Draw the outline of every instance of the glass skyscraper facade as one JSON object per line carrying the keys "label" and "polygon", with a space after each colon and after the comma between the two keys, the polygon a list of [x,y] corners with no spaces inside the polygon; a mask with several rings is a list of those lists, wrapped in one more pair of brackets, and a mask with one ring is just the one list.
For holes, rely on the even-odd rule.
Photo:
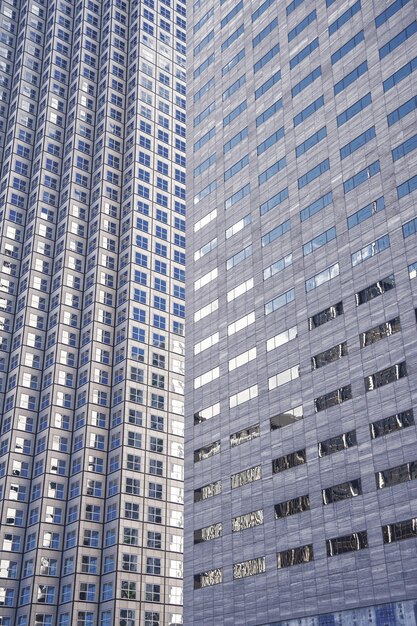
{"label": "glass skyscraper facade", "polygon": [[197,0],[190,9],[189,91],[188,196],[190,208],[187,242],[189,258],[186,354],[185,479],[185,623],[189,626],[298,624],[328,626],[346,624],[415,625],[417,613],[417,438],[416,434],[417,303],[417,123],[417,28],[415,0],[328,0]]}
{"label": "glass skyscraper facade", "polygon": [[0,8],[0,346],[1,424],[0,435],[0,626],[159,626],[182,624],[183,416],[185,189],[185,92],[186,8],[184,0],[81,0],[5,0]]}

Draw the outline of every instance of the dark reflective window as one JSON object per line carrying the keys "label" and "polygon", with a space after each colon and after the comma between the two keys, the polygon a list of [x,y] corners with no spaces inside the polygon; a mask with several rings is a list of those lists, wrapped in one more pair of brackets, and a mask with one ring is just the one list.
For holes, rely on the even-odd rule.
{"label": "dark reflective window", "polygon": [[198,589],[218,584],[222,582],[223,578],[222,568],[217,568],[219,569],[211,570],[207,571],[200,574],[194,575],[194,589]]}
{"label": "dark reflective window", "polygon": [[275,416],[270,419],[270,426],[271,430],[275,430],[286,426],[295,423],[303,418],[303,409],[302,404],[286,411]]}
{"label": "dark reflective window", "polygon": [[374,439],[397,431],[415,424],[414,423],[413,409],[408,410],[379,420],[370,425],[371,438]]}
{"label": "dark reflective window", "polygon": [[212,497],[221,493],[222,489],[221,481],[218,481],[211,483],[204,486],[195,490],[194,491],[194,502],[198,502],[206,499]]}
{"label": "dark reflective window", "polygon": [[322,499],[324,505],[352,498],[362,494],[361,482],[360,479],[356,479],[349,481],[345,482],[322,490]]}
{"label": "dark reflective window", "polygon": [[400,318],[397,317],[374,327],[364,332],[359,335],[360,345],[361,348],[365,347],[374,343],[386,337],[393,335],[401,330],[400,322]]}
{"label": "dark reflective window", "polygon": [[405,361],[398,364],[391,366],[364,378],[365,385],[365,390],[368,392],[398,380],[406,376],[407,376],[407,372],[406,365]]}
{"label": "dark reflective window", "polygon": [[308,321],[309,329],[310,331],[330,321],[343,314],[343,304],[344,303],[340,302],[327,308],[310,317]]}
{"label": "dark reflective window", "polygon": [[216,523],[206,527],[202,528],[194,531],[194,543],[196,544],[214,539],[222,536],[222,523]]}
{"label": "dark reflective window", "polygon": [[273,473],[279,473],[291,468],[298,466],[306,463],[306,450],[302,449],[275,459],[272,462],[272,469]]}
{"label": "dark reflective window", "polygon": [[357,444],[356,435],[356,431],[352,431],[330,438],[318,444],[318,449],[319,457],[323,457],[342,450],[347,449],[356,445]]}
{"label": "dark reflective window", "polygon": [[217,441],[194,451],[194,461],[195,463],[202,460],[209,458],[219,453],[220,453],[220,441]]}
{"label": "dark reflective window", "polygon": [[277,553],[277,568],[284,568],[309,562],[314,560],[313,548],[312,544],[307,545],[285,550]]}
{"label": "dark reflective window", "polygon": [[346,386],[342,387],[317,398],[314,401],[315,409],[316,413],[340,404],[347,400],[352,399],[351,384]]}
{"label": "dark reflective window", "polygon": [[397,485],[417,478],[417,461],[414,461],[397,466],[392,468],[377,472],[375,475],[377,488],[383,488]]}
{"label": "dark reflective window", "polygon": [[310,510],[310,506],[309,495],[299,496],[290,500],[275,505],[275,519],[281,519],[295,514],[304,512]]}
{"label": "dark reflective window", "polygon": [[408,520],[386,525],[382,527],[383,542],[386,544],[411,538],[417,536],[417,518],[413,518]]}
{"label": "dark reflective window", "polygon": [[358,306],[371,300],[394,288],[395,288],[395,283],[394,274],[380,280],[375,283],[356,293],[355,296],[356,305]]}
{"label": "dark reflective window", "polygon": [[344,356],[346,356],[348,352],[347,347],[347,342],[343,342],[316,355],[311,358],[312,370],[314,370],[336,361]]}
{"label": "dark reflective window", "polygon": [[259,424],[257,424],[247,428],[230,435],[230,446],[234,447],[258,437],[259,437],[260,433],[260,429]]}
{"label": "dark reflective window", "polygon": [[327,554],[329,557],[354,551],[357,551],[368,547],[367,531],[361,531],[351,534],[331,539],[326,540]]}

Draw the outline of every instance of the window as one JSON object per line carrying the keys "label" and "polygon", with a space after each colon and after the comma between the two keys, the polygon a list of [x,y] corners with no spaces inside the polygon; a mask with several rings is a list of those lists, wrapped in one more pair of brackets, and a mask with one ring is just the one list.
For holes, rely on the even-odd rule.
{"label": "window", "polygon": [[[294,57],[290,59],[290,69],[293,69],[306,58],[315,50],[319,47],[319,40],[320,39],[316,38],[306,46],[298,53]],[[288,6],[287,9],[288,12]]]}
{"label": "window", "polygon": [[233,579],[238,579],[259,574],[264,573],[266,568],[265,557],[258,557],[260,558],[253,559],[246,561],[234,564],[233,567]]}
{"label": "window", "polygon": [[280,52],[280,47],[278,43],[277,43],[264,55],[253,65],[254,73],[256,73],[261,70],[264,66]]}
{"label": "window", "polygon": [[401,331],[400,319],[401,318],[397,317],[374,327],[364,332],[359,335],[360,344],[361,348],[365,347],[382,339],[389,336]]}
{"label": "window", "polygon": [[300,189],[307,185],[311,182],[317,178],[323,173],[330,169],[330,163],[329,159],[326,159],[320,163],[298,179],[298,188]]}
{"label": "window", "polygon": [[306,450],[302,449],[288,454],[280,457],[272,461],[272,473],[280,473],[286,470],[305,464],[307,461],[306,454]]}
{"label": "window", "polygon": [[356,305],[359,306],[373,299],[394,288],[395,288],[395,282],[394,275],[390,275],[383,279],[381,279],[375,283],[356,293],[355,294]]}
{"label": "window", "polygon": [[324,96],[321,96],[314,101],[299,113],[293,118],[293,122],[294,128],[300,124],[322,107],[324,106]]}
{"label": "window", "polygon": [[384,418],[370,424],[370,431],[372,439],[378,438],[410,426],[415,424],[414,419],[413,410],[409,408],[409,410]]}
{"label": "window", "polygon": [[400,199],[405,196],[411,193],[417,189],[417,175],[411,178],[398,186],[397,189],[397,193],[398,199]]}
{"label": "window", "polygon": [[323,127],[303,142],[303,143],[296,147],[296,156],[297,158],[302,155],[313,147],[327,136],[327,131],[326,127]]}
{"label": "window", "polygon": [[281,308],[295,299],[295,289],[290,289],[290,290],[276,297],[264,305],[264,309],[265,315],[267,315]]}
{"label": "window", "polygon": [[348,228],[350,229],[373,216],[376,213],[382,210],[384,210],[385,206],[384,198],[383,196],[360,209],[347,218]]}
{"label": "window", "polygon": [[413,72],[417,67],[417,56],[409,62],[403,66],[383,82],[383,89],[385,93],[392,88]]}
{"label": "window", "polygon": [[402,362],[384,369],[374,374],[368,376],[364,378],[365,386],[365,391],[368,392],[376,389],[398,380],[402,378],[407,376],[407,370],[405,361]]}
{"label": "window", "polygon": [[390,524],[383,526],[382,529],[383,540],[384,544],[391,543],[395,541],[399,541],[417,536],[417,518],[413,518],[408,520]]}
{"label": "window", "polygon": [[231,475],[231,485],[232,489],[237,488],[256,481],[262,479],[262,469],[260,465],[252,467]]}
{"label": "window", "polygon": [[337,19],[328,27],[329,36],[331,36],[348,21],[357,13],[361,10],[361,4],[360,0],[359,0],[354,4]]}
{"label": "window", "polygon": [[314,401],[315,413],[319,412],[330,408],[339,405],[344,402],[352,398],[351,384],[346,386],[342,387],[318,397]]}
{"label": "window", "polygon": [[387,116],[388,126],[390,126],[397,122],[404,117],[417,108],[417,96],[414,97],[407,101],[399,107],[393,111]]}
{"label": "window", "polygon": [[244,32],[244,26],[242,23],[221,45],[221,51],[222,53],[234,43]]}
{"label": "window", "polygon": [[303,251],[304,257],[311,253],[320,248],[329,242],[336,238],[336,228],[332,227],[314,238],[307,243],[303,245]]}
{"label": "window", "polygon": [[200,574],[194,575],[194,589],[199,589],[218,584],[222,583],[223,579],[223,573],[221,568],[213,570],[209,570],[205,572]]}
{"label": "window", "polygon": [[403,30],[379,49],[379,57],[381,60],[384,58],[410,37],[417,32],[417,22],[413,21]]}
{"label": "window", "polygon": [[316,13],[316,9],[310,13],[288,33],[288,42],[291,42],[295,38],[314,21],[317,19]]}
{"label": "window", "polygon": [[256,127],[260,126],[270,119],[275,113],[281,109],[283,105],[282,98],[281,98],[274,103],[263,112],[263,113],[256,117]]}
{"label": "window", "polygon": [[277,553],[277,568],[280,569],[292,566],[299,565],[310,562],[314,560],[313,544],[306,545],[286,550]]}
{"label": "window", "polygon": [[310,510],[310,501],[308,495],[303,495],[281,503],[274,505],[275,513],[275,519],[280,519],[296,514],[304,512]]}
{"label": "window", "polygon": [[306,281],[305,282],[305,288],[306,292],[308,292],[335,278],[339,276],[340,271],[339,267],[339,263],[335,263],[335,264],[325,269]]}
{"label": "window", "polygon": [[361,531],[348,535],[326,540],[327,556],[330,557],[363,549],[368,548],[368,539],[366,531]]}
{"label": "window", "polygon": [[397,12],[410,1],[408,0],[396,0],[390,4],[387,9],[386,9],[376,17],[375,22],[376,28],[378,28],[387,21]]}
{"label": "window", "polygon": [[199,529],[194,531],[194,544],[196,544],[214,539],[222,536],[222,523],[216,523],[207,527]]}
{"label": "window", "polygon": [[328,504],[352,498],[362,494],[361,479],[355,479],[322,490],[322,497],[323,505],[328,505]]}
{"label": "window", "polygon": [[347,342],[343,342],[311,357],[312,371],[334,362],[345,356],[347,356],[348,352],[347,347]]}
{"label": "window", "polygon": [[[285,234],[291,229],[291,220],[289,219],[279,225],[262,237],[261,242],[262,247],[266,246]],[[261,209],[262,212],[262,206]]]}

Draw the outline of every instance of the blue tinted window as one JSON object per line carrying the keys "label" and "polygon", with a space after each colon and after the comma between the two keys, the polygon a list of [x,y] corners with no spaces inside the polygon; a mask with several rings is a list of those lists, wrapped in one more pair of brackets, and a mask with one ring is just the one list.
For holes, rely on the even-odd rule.
{"label": "blue tinted window", "polygon": [[352,38],[348,41],[331,56],[331,63],[334,64],[337,62],[364,40],[364,32],[363,30],[358,33]]}
{"label": "blue tinted window", "polygon": [[194,79],[201,75],[202,72],[206,69],[213,63],[214,63],[215,57],[214,53],[212,53],[201,65],[197,67],[193,74]]}
{"label": "blue tinted window", "polygon": [[345,194],[358,186],[379,172],[380,172],[380,164],[379,160],[373,163],[345,181],[343,184]]}
{"label": "blue tinted window", "polygon": [[361,4],[360,0],[359,0],[354,4],[329,26],[329,36],[331,36],[357,13],[361,10]]}
{"label": "blue tinted window", "polygon": [[275,163],[268,168],[262,173],[261,173],[258,178],[259,186],[265,182],[270,178],[277,173],[286,166],[286,156],[280,159]]}
{"label": "blue tinted window", "polygon": [[248,127],[246,127],[238,133],[233,137],[225,144],[224,145],[223,151],[225,154],[229,151],[234,147],[239,144],[242,140],[248,136]]}
{"label": "blue tinted window", "polygon": [[201,19],[195,24],[193,28],[193,32],[194,34],[200,30],[205,23],[214,16],[214,7],[213,7],[204,15],[203,15]]}
{"label": "blue tinted window", "polygon": [[323,139],[327,136],[327,131],[326,127],[323,127],[303,142],[303,143],[296,147],[296,156],[297,158],[306,152]]}
{"label": "blue tinted window", "polygon": [[398,70],[387,79],[383,83],[383,87],[384,93],[392,88],[402,80],[411,74],[417,67],[417,56],[415,58]]}
{"label": "blue tinted window", "polygon": [[291,229],[291,223],[290,218],[269,232],[261,238],[262,247],[264,247],[283,235]]}
{"label": "blue tinted window", "polygon": [[276,143],[282,138],[284,137],[284,127],[281,127],[280,129],[275,132],[261,143],[257,147],[257,154],[259,155],[266,151],[269,148]]}
{"label": "blue tinted window", "polygon": [[203,95],[208,92],[214,87],[215,81],[214,77],[213,77],[198,90],[194,95],[194,103],[200,100]]}
{"label": "blue tinted window", "polygon": [[214,39],[214,30],[211,30],[197,45],[194,49],[194,56],[195,56],[200,53],[203,48],[208,45],[209,42]]}
{"label": "blue tinted window", "polygon": [[291,91],[292,97],[296,96],[319,77],[321,76],[321,65],[313,70],[310,74],[305,77],[298,83],[293,87]]}
{"label": "blue tinted window", "polygon": [[252,42],[253,48],[254,48],[273,31],[278,25],[278,19],[276,18],[271,22],[257,35],[253,38]]}
{"label": "blue tinted window", "polygon": [[250,194],[250,184],[247,184],[231,196],[225,201],[225,207],[226,211],[228,209],[235,204],[245,197]]}
{"label": "blue tinted window", "polygon": [[242,170],[249,162],[249,157],[250,156],[246,155],[231,167],[224,172],[224,181],[228,180],[238,172]]}
{"label": "blue tinted window", "polygon": [[301,5],[304,0],[293,0],[286,8],[286,12],[287,16],[291,14],[297,7]]}
{"label": "blue tinted window", "polygon": [[242,35],[244,31],[244,27],[243,24],[223,42],[221,46],[221,51],[223,52],[236,40]]}
{"label": "blue tinted window", "polygon": [[400,199],[405,196],[411,193],[417,189],[417,175],[416,175],[403,183],[397,187],[397,193],[398,199]]}
{"label": "blue tinted window", "polygon": [[198,151],[199,149],[213,137],[215,136],[216,131],[215,127],[213,127],[194,144],[194,152]]}
{"label": "blue tinted window", "polygon": [[330,169],[330,164],[329,159],[325,159],[325,160],[307,172],[302,176],[298,180],[298,188],[300,189],[307,185],[312,181],[319,177],[321,174]]}
{"label": "blue tinted window", "polygon": [[278,43],[254,64],[254,73],[255,73],[261,69],[275,56],[279,53],[280,49],[280,47]]}
{"label": "blue tinted window", "polygon": [[260,206],[260,212],[261,216],[265,214],[277,206],[286,199],[288,198],[288,188],[285,188]]}
{"label": "blue tinted window", "polygon": [[271,5],[275,3],[276,0],[265,0],[261,6],[252,14],[252,22],[256,21]]}
{"label": "blue tinted window", "polygon": [[271,88],[277,83],[280,81],[281,77],[281,72],[279,71],[273,75],[255,91],[255,100],[262,96],[263,95]]}
{"label": "blue tinted window", "polygon": [[365,61],[344,77],[344,78],[334,85],[334,94],[336,95],[342,91],[354,82],[360,77],[368,71],[367,61]]}
{"label": "blue tinted window", "polygon": [[226,75],[234,66],[238,64],[240,60],[242,60],[245,56],[245,49],[243,49],[238,53],[222,68],[222,76]]}
{"label": "blue tinted window", "polygon": [[194,169],[194,176],[200,175],[202,173],[210,167],[216,160],[216,154],[214,153],[197,166]]}
{"label": "blue tinted window", "polygon": [[223,120],[223,125],[224,127],[231,123],[234,119],[238,117],[247,107],[247,102],[245,99],[245,101],[241,103],[226,116]]}
{"label": "blue tinted window", "polygon": [[223,92],[222,96],[222,100],[224,101],[231,96],[246,83],[246,77],[247,76],[243,75],[231,85],[228,88],[228,89]]}
{"label": "blue tinted window", "polygon": [[340,157],[342,160],[367,143],[371,140],[376,137],[375,128],[376,127],[372,127],[362,133],[343,147],[340,150]]}
{"label": "blue tinted window", "polygon": [[243,0],[240,0],[240,1],[221,21],[221,28],[222,28],[228,24],[235,16],[235,15],[243,9]]}
{"label": "blue tinted window", "polygon": [[303,252],[304,256],[308,255],[336,238],[336,228],[332,227],[314,238],[305,244],[303,246]]}
{"label": "blue tinted window", "polygon": [[309,24],[316,20],[316,10],[314,10],[309,14],[298,24],[288,33],[288,41],[291,41],[301,33],[304,29],[308,27]]}
{"label": "blue tinted window", "polygon": [[313,114],[317,110],[324,106],[324,96],[322,95],[317,99],[310,104],[293,118],[294,128],[300,124]]}
{"label": "blue tinted window", "polygon": [[263,112],[263,113],[256,118],[256,127],[260,126],[262,124],[275,114],[278,110],[282,108],[283,104],[282,103],[282,99],[280,99]]}
{"label": "blue tinted window", "polygon": [[392,156],[394,162],[417,148],[417,135],[414,135],[404,142],[398,146],[392,151]]}
{"label": "blue tinted window", "polygon": [[355,103],[349,107],[347,109],[337,116],[337,126],[341,126],[355,116],[372,102],[371,93],[368,93]]}
{"label": "blue tinted window", "polygon": [[212,103],[197,115],[194,119],[193,123],[194,127],[198,126],[202,121],[208,117],[211,113],[215,111],[216,105],[217,104],[213,101]]}
{"label": "blue tinted window", "polygon": [[349,230],[364,221],[370,218],[374,214],[384,209],[385,207],[384,198],[383,196],[370,203],[364,207],[357,211],[347,218],[347,223]]}
{"label": "blue tinted window", "polygon": [[397,0],[391,4],[391,5],[375,18],[376,29],[378,28],[384,23],[411,0]]}
{"label": "blue tinted window", "polygon": [[319,38],[316,38],[304,48],[290,60],[290,69],[293,69],[295,67],[315,50],[319,47]]}
{"label": "blue tinted window", "polygon": [[402,226],[403,233],[403,237],[406,238],[416,233],[417,229],[417,218],[415,218],[410,221],[406,223]]}
{"label": "blue tinted window", "polygon": [[388,126],[392,125],[398,121],[417,108],[417,96],[416,96],[407,101],[399,107],[393,111],[387,116]]}
{"label": "blue tinted window", "polygon": [[300,220],[301,222],[305,221],[323,209],[330,204],[331,204],[333,199],[332,192],[328,192],[328,193],[321,197],[316,200],[302,210],[300,212]]}
{"label": "blue tinted window", "polygon": [[380,59],[382,59],[389,54],[410,37],[417,32],[417,22],[415,21],[410,24],[402,31],[392,39],[379,49],[379,55]]}

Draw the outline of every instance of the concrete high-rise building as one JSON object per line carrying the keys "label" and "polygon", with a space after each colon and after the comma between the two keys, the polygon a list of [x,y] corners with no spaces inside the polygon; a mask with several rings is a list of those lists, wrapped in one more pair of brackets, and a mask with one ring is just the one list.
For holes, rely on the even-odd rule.
{"label": "concrete high-rise building", "polygon": [[417,290],[417,3],[413,0],[239,0],[196,0],[190,25],[189,123],[194,135],[188,145],[190,223],[186,359],[186,451],[185,622],[187,626],[301,624],[328,626],[345,624],[414,625],[417,619],[417,328],[416,324]]}
{"label": "concrete high-rise building", "polygon": [[9,0],[3,1],[0,10],[0,113],[1,117],[0,244],[0,370],[1,392],[0,479],[0,626],[164,626],[182,623],[183,427],[183,353],[185,233],[185,0]]}

